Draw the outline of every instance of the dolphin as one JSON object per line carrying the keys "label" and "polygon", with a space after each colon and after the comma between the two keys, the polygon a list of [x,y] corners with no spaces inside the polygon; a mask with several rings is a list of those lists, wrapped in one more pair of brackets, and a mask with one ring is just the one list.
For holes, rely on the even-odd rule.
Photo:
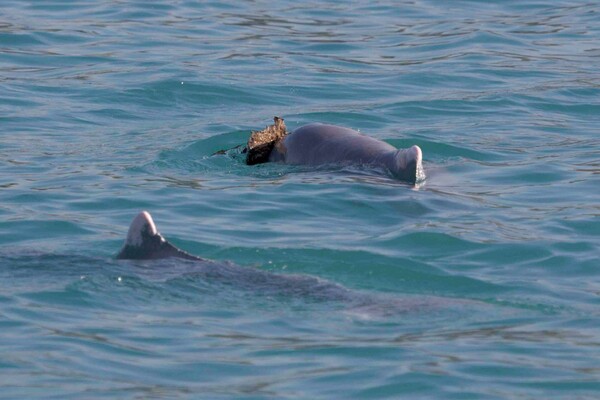
{"label": "dolphin", "polygon": [[360,318],[395,315],[449,307],[462,307],[469,304],[477,304],[472,301],[431,296],[404,295],[399,298],[384,294],[373,294],[351,289],[341,285],[315,276],[300,274],[281,274],[263,270],[258,268],[242,267],[230,262],[217,262],[193,255],[182,250],[169,243],[159,232],[149,212],[141,211],[132,221],[124,245],[115,258],[122,260],[159,260],[167,258],[189,260],[194,263],[194,272],[208,280],[225,282],[239,288],[248,290],[270,296],[280,295],[315,299],[320,301],[339,302],[348,307],[347,312]]}
{"label": "dolphin", "polygon": [[354,296],[350,290],[342,286],[313,276],[292,274],[278,274],[256,268],[243,267],[229,262],[217,262],[193,255],[172,245],[158,231],[152,217],[148,211],[142,211],[134,217],[131,223],[123,246],[115,258],[122,260],[158,260],[170,258],[195,261],[195,272],[211,280],[224,281],[232,283],[237,287],[258,291],[263,294],[277,295],[281,293],[305,296],[318,299],[325,299],[329,301],[355,302],[365,296]]}
{"label": "dolphin", "polygon": [[[275,124],[268,127],[264,131],[253,132],[247,147],[247,163],[251,165],[264,162],[281,162],[293,165],[315,165],[338,164],[367,165],[381,168],[389,172],[394,178],[414,184],[425,179],[422,163],[423,154],[421,148],[416,145],[406,149],[398,149],[388,143],[368,136],[346,127],[319,123],[313,123],[299,127],[288,134],[282,118],[274,117]],[[268,143],[254,144],[261,141]]]}

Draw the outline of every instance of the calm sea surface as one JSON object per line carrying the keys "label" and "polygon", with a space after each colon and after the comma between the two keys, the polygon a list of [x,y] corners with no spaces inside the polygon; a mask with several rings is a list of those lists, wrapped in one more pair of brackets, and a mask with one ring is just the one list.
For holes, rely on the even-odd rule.
{"label": "calm sea surface", "polygon": [[[591,399],[600,397],[600,4],[586,1],[265,1],[2,1],[0,8],[0,398],[108,398],[363,399]],[[268,125],[276,114],[292,129],[312,121],[344,125],[403,148],[417,143],[423,150],[427,181],[414,188],[369,169],[338,166],[312,168],[277,165],[246,166],[240,153],[212,154],[245,142],[250,131]],[[132,219],[139,210],[150,210],[161,232],[179,247],[215,262],[197,263],[179,260],[140,262],[114,260]]]}

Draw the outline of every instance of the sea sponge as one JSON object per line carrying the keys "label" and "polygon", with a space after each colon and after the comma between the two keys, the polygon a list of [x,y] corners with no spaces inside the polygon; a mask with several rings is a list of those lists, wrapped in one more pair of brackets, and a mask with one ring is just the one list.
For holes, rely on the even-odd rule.
{"label": "sea sponge", "polygon": [[274,119],[274,124],[268,126],[264,129],[260,131],[254,131],[252,132],[247,144],[247,151],[246,164],[251,165],[268,162],[270,154],[277,142],[284,138],[288,133],[283,118],[275,116]]}

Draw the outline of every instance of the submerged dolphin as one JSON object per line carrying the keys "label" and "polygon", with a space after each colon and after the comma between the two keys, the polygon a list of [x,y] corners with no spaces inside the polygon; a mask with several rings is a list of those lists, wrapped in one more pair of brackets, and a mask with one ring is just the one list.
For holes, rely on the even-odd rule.
{"label": "submerged dolphin", "polygon": [[422,152],[419,146],[415,145],[407,149],[398,149],[388,143],[362,134],[352,129],[334,125],[315,123],[302,126],[288,134],[282,119],[275,116],[275,124],[268,127],[264,131],[254,132],[249,141],[247,163],[250,165],[265,162],[282,162],[287,164],[300,165],[347,164],[374,166],[385,169],[395,178],[404,181],[415,183],[425,178],[422,165]]}
{"label": "submerged dolphin", "polygon": [[243,267],[229,262],[216,262],[192,255],[170,244],[158,231],[150,213],[142,211],[132,221],[124,244],[116,259],[137,260],[157,260],[169,258],[176,258],[197,261],[195,272],[205,276],[211,280],[219,280],[234,283],[236,287],[255,290],[263,294],[285,294],[305,296],[332,301],[340,301],[357,304],[362,307],[373,303],[370,297],[357,295],[343,286],[308,275],[278,274],[256,268]]}
{"label": "submerged dolphin", "polygon": [[310,275],[288,274],[280,274],[256,268],[244,267],[228,262],[216,262],[192,255],[170,244],[158,231],[151,215],[146,211],[142,211],[132,221],[124,244],[116,259],[155,260],[170,258],[191,260],[195,262],[194,271],[209,280],[225,282],[241,289],[246,289],[265,295],[278,295],[316,299],[343,303],[350,314],[354,314],[362,318],[367,317],[386,316],[400,313],[419,312],[425,309],[447,308],[451,306],[462,307],[473,302],[432,296],[423,296],[407,295],[400,297],[381,294],[374,294],[350,289],[338,284]]}

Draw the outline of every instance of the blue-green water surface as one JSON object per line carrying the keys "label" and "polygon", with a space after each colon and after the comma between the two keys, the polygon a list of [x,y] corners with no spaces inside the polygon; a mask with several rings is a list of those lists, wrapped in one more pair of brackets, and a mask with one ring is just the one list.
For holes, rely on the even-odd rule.
{"label": "blue-green water surface", "polygon": [[[30,1],[4,0],[0,6],[0,398],[42,398],[429,399],[591,399],[600,397],[600,4],[582,1],[276,1],[203,2],[189,1]],[[250,131],[271,123],[273,115],[283,116],[289,129],[314,121],[348,126],[401,148],[416,144],[422,147],[427,180],[415,188],[367,168],[345,166],[295,167],[276,164],[246,166],[240,153],[212,154],[245,142]],[[161,232],[180,248],[215,261],[203,263],[175,260],[134,262],[114,260],[132,218],[141,210],[151,211]]]}

